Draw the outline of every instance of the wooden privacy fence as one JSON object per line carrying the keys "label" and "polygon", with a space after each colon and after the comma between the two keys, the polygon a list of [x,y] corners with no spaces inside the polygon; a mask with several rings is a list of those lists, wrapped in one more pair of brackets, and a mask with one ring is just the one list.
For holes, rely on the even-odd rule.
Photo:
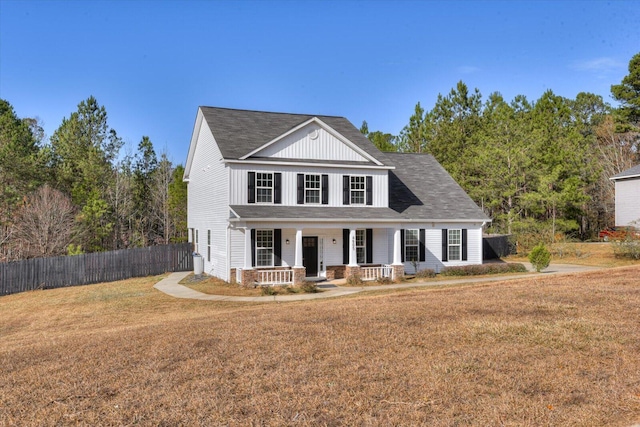
{"label": "wooden privacy fence", "polygon": [[184,243],[159,246],[94,253],[72,256],[44,258],[37,258],[0,264],[0,295],[6,295],[30,290],[55,288],[99,283],[160,274],[167,272],[188,271],[194,269],[191,243]]}

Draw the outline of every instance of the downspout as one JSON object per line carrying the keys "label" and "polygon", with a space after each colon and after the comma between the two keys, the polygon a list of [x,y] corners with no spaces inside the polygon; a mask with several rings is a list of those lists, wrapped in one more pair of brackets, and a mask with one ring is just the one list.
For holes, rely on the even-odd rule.
{"label": "downspout", "polygon": [[227,222],[226,233],[226,246],[227,250],[226,265],[225,276],[227,276],[227,280],[228,282],[232,282],[231,273],[230,274],[231,254],[230,229],[231,223]]}

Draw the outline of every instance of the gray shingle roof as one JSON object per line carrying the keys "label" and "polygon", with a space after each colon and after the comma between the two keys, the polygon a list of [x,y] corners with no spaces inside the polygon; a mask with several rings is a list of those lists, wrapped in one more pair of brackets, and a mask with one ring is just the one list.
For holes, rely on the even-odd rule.
{"label": "gray shingle roof", "polygon": [[636,176],[640,175],[640,164],[617,174],[610,179],[619,179]]}
{"label": "gray shingle roof", "polygon": [[[338,207],[263,205],[235,205],[230,207],[243,219],[298,219],[303,218],[332,221],[339,220],[406,220],[423,221],[440,220],[485,221],[489,219],[482,211],[430,154],[383,153],[344,117],[266,112],[209,107],[200,107],[225,159],[238,159],[301,124],[316,117],[387,166],[395,166],[394,170],[389,170],[389,207],[378,208],[368,207]],[[344,162],[351,164],[373,164],[370,162]],[[295,161],[295,159],[277,159],[277,161]]]}
{"label": "gray shingle roof", "polygon": [[201,106],[203,115],[211,130],[225,159],[237,159],[249,153],[306,121],[316,117],[334,129],[362,149],[384,164],[385,157],[353,124],[343,117],[331,116],[254,111]]}
{"label": "gray shingle roof", "polygon": [[302,205],[294,206],[272,205],[232,205],[231,208],[243,219],[276,219],[293,220],[304,219],[340,221],[341,220],[397,220],[400,218],[397,212],[389,208],[383,207],[350,207],[306,206]]}
{"label": "gray shingle roof", "polygon": [[389,206],[406,217],[412,218],[481,220],[485,221],[489,219],[485,214],[435,159],[433,156],[425,154],[403,153],[386,153],[390,163],[395,166],[395,170],[389,171]]}

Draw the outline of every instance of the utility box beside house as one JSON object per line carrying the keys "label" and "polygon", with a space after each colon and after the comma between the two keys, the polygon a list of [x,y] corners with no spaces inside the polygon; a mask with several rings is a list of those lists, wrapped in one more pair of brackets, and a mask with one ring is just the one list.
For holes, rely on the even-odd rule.
{"label": "utility box beside house", "polygon": [[198,276],[203,274],[204,268],[204,261],[203,257],[199,254],[195,253],[197,254],[194,254],[194,263],[193,261],[194,269],[194,275]]}

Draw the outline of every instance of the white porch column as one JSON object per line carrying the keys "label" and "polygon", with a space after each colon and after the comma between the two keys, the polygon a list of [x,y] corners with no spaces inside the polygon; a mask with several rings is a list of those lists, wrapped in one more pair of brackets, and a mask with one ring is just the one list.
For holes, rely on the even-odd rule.
{"label": "white porch column", "polygon": [[401,250],[402,252],[401,243],[401,232],[400,228],[394,228],[393,253],[393,265],[401,265],[402,263]]}
{"label": "white porch column", "polygon": [[348,266],[353,267],[358,266],[357,260],[356,243],[356,229],[350,229],[349,232],[349,262]]}
{"label": "white porch column", "polygon": [[248,270],[252,269],[252,255],[251,232],[251,228],[247,227],[245,229],[244,250],[245,248],[244,255],[244,265],[243,269]]}
{"label": "white porch column", "polygon": [[303,256],[302,237],[303,229],[296,229],[295,248],[295,253],[294,268],[303,268]]}

